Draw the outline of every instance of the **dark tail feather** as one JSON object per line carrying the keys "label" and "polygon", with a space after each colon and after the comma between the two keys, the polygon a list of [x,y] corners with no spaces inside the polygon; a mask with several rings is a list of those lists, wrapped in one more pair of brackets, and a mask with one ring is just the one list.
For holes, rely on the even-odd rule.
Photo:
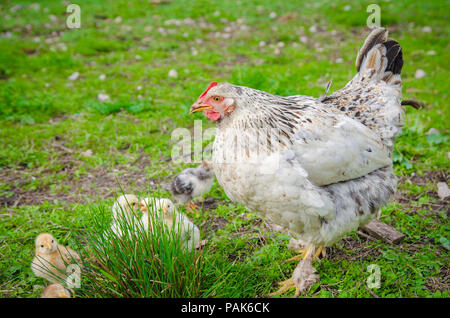
{"label": "dark tail feather", "polygon": [[414,100],[402,100],[401,103],[402,106],[411,106],[416,109],[421,109],[425,107],[425,104],[422,102]]}
{"label": "dark tail feather", "polygon": [[383,43],[383,44],[386,48],[386,57],[388,61],[387,68],[386,66],[386,71],[390,71],[394,74],[401,74],[401,71],[403,64],[402,50],[400,45],[399,44],[399,43],[394,40],[389,40]]}

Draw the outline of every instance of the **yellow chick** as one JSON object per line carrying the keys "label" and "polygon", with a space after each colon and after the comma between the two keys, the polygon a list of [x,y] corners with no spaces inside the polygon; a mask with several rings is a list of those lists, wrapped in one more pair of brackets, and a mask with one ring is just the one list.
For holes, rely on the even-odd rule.
{"label": "yellow chick", "polygon": [[189,250],[200,245],[200,232],[197,226],[186,216],[182,213],[178,212],[174,204],[170,199],[164,198],[145,198],[138,203],[143,213],[142,220],[141,218],[145,231],[152,228],[148,226],[151,225],[151,218],[148,214],[149,209],[155,212],[155,216],[160,216],[163,212],[163,221],[170,230],[177,231],[182,239],[186,239],[186,243],[185,243]]}
{"label": "yellow chick", "polygon": [[67,265],[73,263],[80,263],[81,260],[77,252],[68,247],[63,246],[58,244],[55,238],[51,234],[43,233],[38,236],[35,241],[36,250],[35,252],[35,256],[31,264],[31,268],[34,274],[39,277],[42,277],[53,283],[59,283],[67,278],[66,269]]}
{"label": "yellow chick", "polygon": [[48,286],[43,290],[43,291],[40,298],[71,298],[69,291],[59,284],[52,284]]}
{"label": "yellow chick", "polygon": [[138,206],[139,200],[134,194],[126,194],[117,198],[112,207],[113,221],[111,227],[112,230],[116,235],[121,236],[123,235],[122,230],[120,223],[126,220],[126,221],[130,222],[134,216],[134,212],[138,210]]}

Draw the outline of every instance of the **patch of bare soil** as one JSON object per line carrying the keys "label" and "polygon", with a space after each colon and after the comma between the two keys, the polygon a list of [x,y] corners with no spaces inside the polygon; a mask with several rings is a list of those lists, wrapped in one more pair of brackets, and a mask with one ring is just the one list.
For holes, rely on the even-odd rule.
{"label": "patch of bare soil", "polygon": [[[450,217],[450,197],[442,199],[438,196],[437,192],[432,190],[427,190],[429,191],[424,191],[417,195],[412,195],[408,193],[401,191],[397,191],[394,200],[399,203],[407,207],[412,209],[410,213],[414,213],[417,211],[417,207],[410,203],[417,201],[425,195],[434,198],[437,202],[432,202],[424,203],[424,205],[427,205],[432,211],[436,213],[440,211],[446,211],[447,217]],[[426,172],[424,176],[416,175],[408,177],[403,177],[399,178],[399,184],[402,183],[410,182],[420,186],[426,186],[428,182],[435,185],[440,182],[448,183],[450,177],[450,173],[445,171],[430,171]]]}
{"label": "patch of bare soil", "polygon": [[[66,152],[58,158],[58,163],[64,167],[56,173],[63,173],[69,177],[64,179],[63,185],[66,187],[63,191],[52,191],[50,185],[43,185],[34,190],[23,191],[24,185],[28,184],[32,174],[33,170],[29,169],[22,169],[4,168],[0,170],[0,180],[5,183],[10,185],[10,191],[15,195],[8,197],[4,196],[0,196],[0,206],[13,207],[20,205],[38,205],[44,203],[45,201],[52,202],[57,199],[59,202],[76,203],[83,203],[100,198],[108,198],[121,193],[132,193],[136,191],[143,191],[158,187],[159,180],[151,180],[144,174],[144,167],[151,165],[149,159],[143,154],[132,166],[128,165],[118,165],[113,170],[100,166],[89,170],[78,178],[74,174],[76,168],[77,161],[71,153]],[[43,171],[43,175],[55,174],[55,171],[47,172]]]}
{"label": "patch of bare soil", "polygon": [[[348,260],[350,261],[371,259],[376,257],[380,255],[379,250],[375,247],[371,247],[367,245],[366,239],[356,239],[353,237],[347,237],[342,239],[339,243],[340,247],[335,246],[326,248],[327,258],[334,260]],[[348,251],[352,251],[352,253],[346,252]]]}

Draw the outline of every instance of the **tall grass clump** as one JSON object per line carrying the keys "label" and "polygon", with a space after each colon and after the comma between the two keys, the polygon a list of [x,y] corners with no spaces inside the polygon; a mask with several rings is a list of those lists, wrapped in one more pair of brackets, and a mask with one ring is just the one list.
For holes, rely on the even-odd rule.
{"label": "tall grass clump", "polygon": [[[202,249],[193,249],[189,251],[186,247],[185,240],[165,225],[161,216],[156,214],[152,207],[149,208],[149,231],[144,230],[139,212],[132,217],[123,217],[116,220],[111,220],[111,209],[101,204],[89,206],[88,214],[91,219],[92,227],[78,232],[79,242],[79,250],[83,256],[83,272],[81,278],[81,287],[76,292],[79,297],[201,297],[208,296],[201,290],[205,279],[204,273],[209,271],[204,259]],[[112,222],[116,225],[115,229],[111,228]]]}

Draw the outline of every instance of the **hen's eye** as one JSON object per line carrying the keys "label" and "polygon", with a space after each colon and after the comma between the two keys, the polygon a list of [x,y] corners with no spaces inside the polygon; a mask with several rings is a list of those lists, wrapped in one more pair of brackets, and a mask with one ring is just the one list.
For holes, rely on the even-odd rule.
{"label": "hen's eye", "polygon": [[215,96],[214,95],[213,100],[217,102],[220,101],[220,97],[219,96]]}

